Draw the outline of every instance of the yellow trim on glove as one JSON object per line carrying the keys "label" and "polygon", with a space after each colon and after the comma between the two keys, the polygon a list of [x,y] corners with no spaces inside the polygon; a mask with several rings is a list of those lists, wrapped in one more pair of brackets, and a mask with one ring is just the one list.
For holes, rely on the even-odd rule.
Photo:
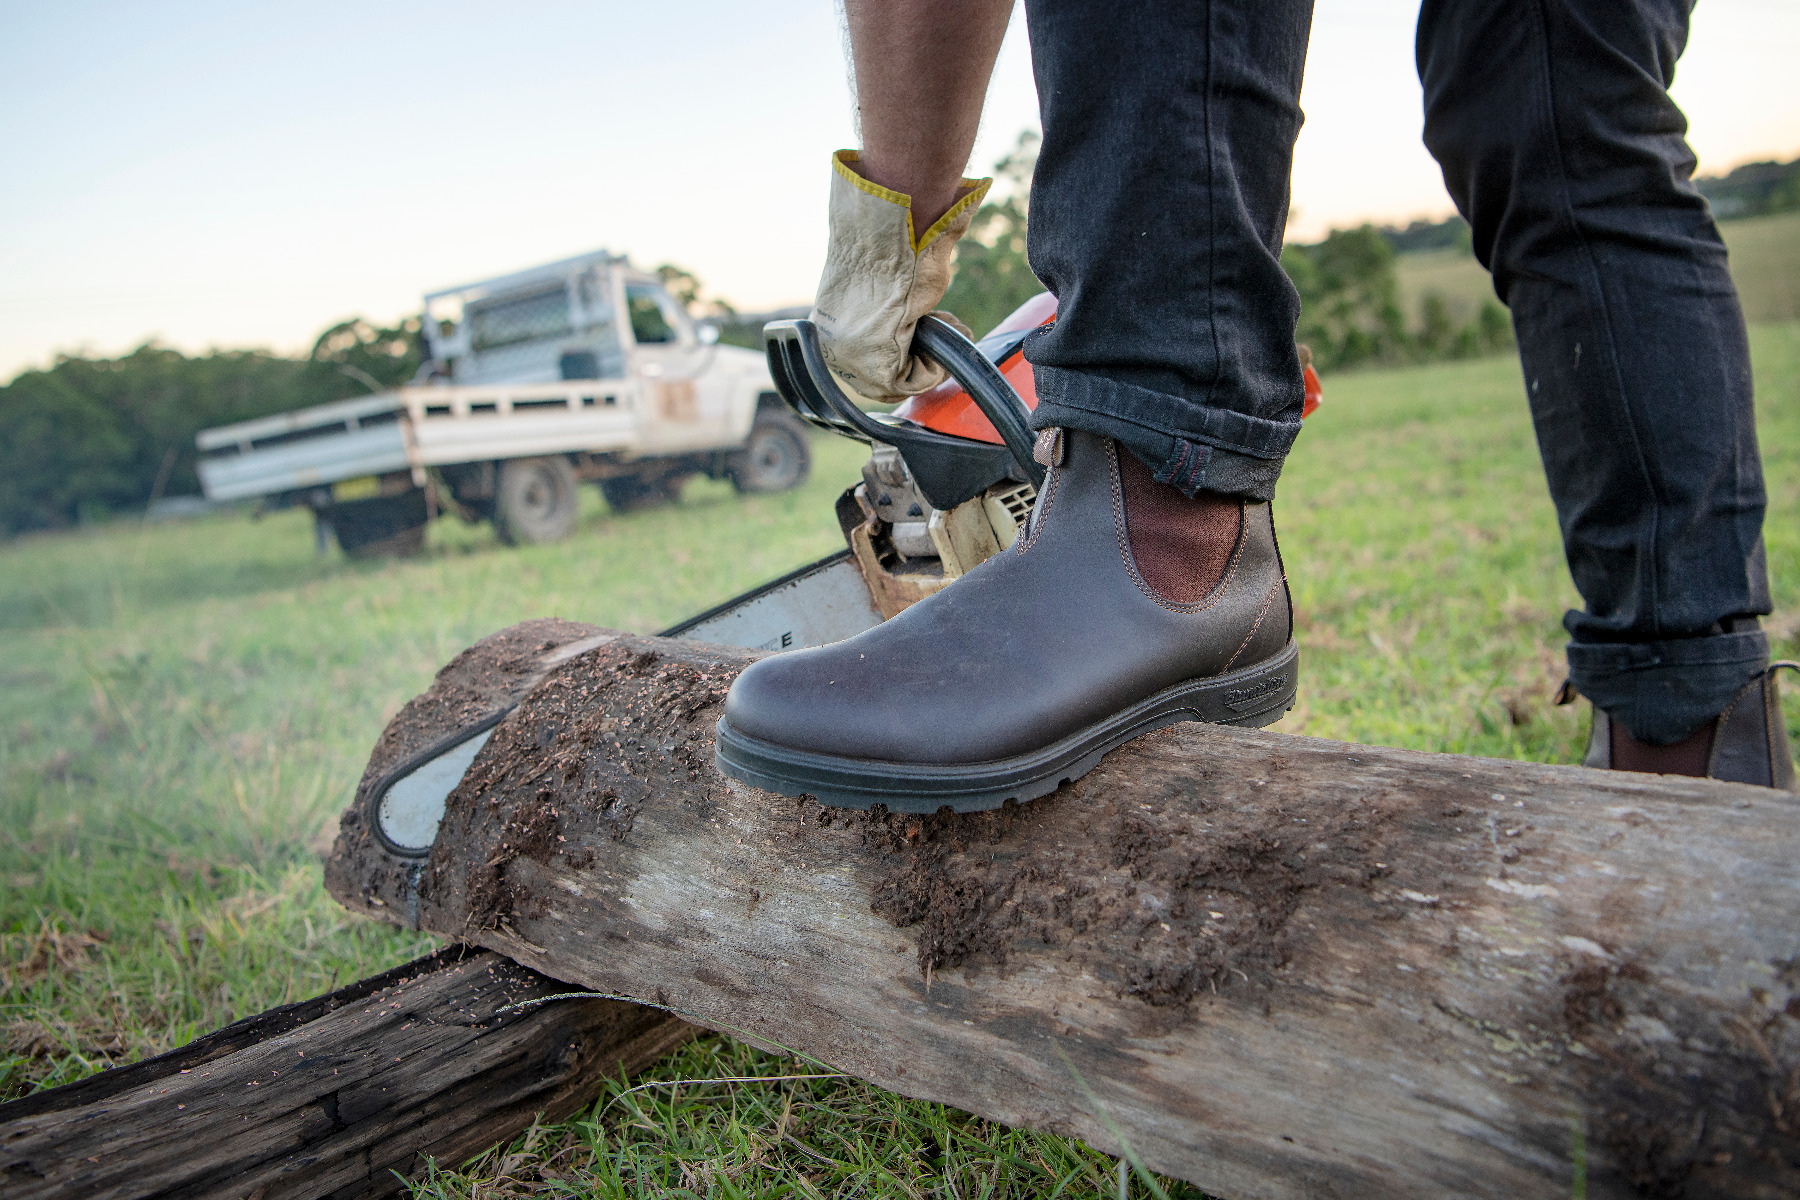
{"label": "yellow trim on glove", "polygon": [[860,162],[860,152],[853,150],[841,150],[832,155],[833,169],[859,189],[878,198],[911,210],[911,197],[875,183],[851,168],[848,164]]}
{"label": "yellow trim on glove", "polygon": [[991,186],[992,178],[974,179],[963,177],[959,184],[959,191],[967,188],[946,213],[929,227],[921,239],[914,230],[911,197],[873,182],[848,165],[860,162],[860,152],[853,150],[840,150],[832,155],[833,169],[860,190],[877,198],[906,209],[908,240],[915,254],[920,253],[968,209],[981,203]]}
{"label": "yellow trim on glove", "polygon": [[[971,189],[954,203],[951,208],[928,229],[922,239],[914,245],[915,252],[921,252],[939,236],[967,210],[981,203],[992,183],[992,179],[971,180],[964,178],[959,186]],[[909,210],[909,231],[911,227],[911,218]]]}

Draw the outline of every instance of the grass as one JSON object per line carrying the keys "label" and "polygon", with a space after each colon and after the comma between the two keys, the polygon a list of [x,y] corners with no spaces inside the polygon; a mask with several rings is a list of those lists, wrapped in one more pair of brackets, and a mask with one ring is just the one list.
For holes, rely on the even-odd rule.
{"label": "grass", "polygon": [[[1732,273],[1748,320],[1755,324],[1800,321],[1800,213],[1796,212],[1721,222],[1718,226],[1728,247]],[[1424,294],[1435,290],[1447,300],[1453,320],[1460,325],[1473,317],[1485,300],[1494,298],[1488,274],[1471,255],[1455,249],[1398,256],[1396,267],[1402,311],[1416,324]]]}
{"label": "grass", "polygon": [[506,550],[487,531],[439,522],[430,554],[414,561],[366,564],[314,557],[307,517],[294,511],[254,523],[239,515],[164,526],[122,522],[70,535],[27,538],[5,547],[0,583],[0,884],[0,966],[14,1049],[0,1070],[0,1093],[76,1077],[107,1062],[160,1052],[243,1014],[314,994],[422,952],[427,942],[348,918],[321,890],[317,862],[379,729],[453,654],[485,633],[534,615],[558,614],[648,631],[832,548],[831,499],[858,464],[855,446],[822,443],[816,482],[798,492],[741,502],[725,485],[695,483],[682,506],[615,519],[589,494],[580,536],[560,546]]}
{"label": "grass", "polygon": [[[689,1081],[817,1070],[804,1064],[783,1063],[725,1038],[711,1038],[690,1045],[652,1069],[653,1084],[638,1080],[610,1084],[587,1113],[564,1124],[534,1128],[512,1145],[496,1148],[462,1170],[436,1172],[415,1194],[437,1200],[538,1195],[550,1184],[558,1195],[616,1198],[664,1195],[736,1197],[890,1196],[895,1197],[1100,1197],[1116,1194],[1115,1162],[1070,1139],[1015,1130],[938,1105],[908,1100],[859,1081],[793,1081],[731,1085]],[[1174,1180],[1159,1183],[1171,1197],[1199,1197],[1203,1194]]]}
{"label": "grass", "polygon": [[1757,322],[1800,321],[1800,211],[1779,214],[1724,222],[1720,226],[1730,252],[1733,277],[1738,286],[1748,320]]}
{"label": "grass", "polygon": [[[168,1049],[237,1017],[311,995],[418,955],[430,940],[347,915],[323,893],[317,862],[382,724],[456,652],[480,636],[525,617],[553,614],[646,632],[837,546],[830,501],[861,465],[859,446],[820,441],[813,481],[795,493],[747,500],[698,480],[678,506],[616,518],[590,496],[577,537],[559,546],[504,549],[485,530],[440,523],[421,559],[370,565],[316,557],[303,515],[223,516],[161,526],[125,522],[0,546],[0,1047],[0,1096],[15,1095]],[[1301,705],[1279,728],[1355,741],[1550,761],[1578,758],[1582,715],[1548,700],[1561,675],[1561,610],[1574,604],[1513,361],[1493,360],[1335,377],[1290,462],[1277,509],[1306,653]],[[1015,1131],[844,1079],[713,1085],[696,1080],[810,1071],[716,1037],[688,1047],[604,1095],[578,1120],[541,1128],[465,1167],[447,1163],[421,1195],[660,1195],[1107,1196],[1116,1188],[1113,1161],[1069,1140]],[[1754,329],[1760,425],[1772,494],[1766,538],[1776,595],[1778,651],[1800,652],[1800,323]]]}

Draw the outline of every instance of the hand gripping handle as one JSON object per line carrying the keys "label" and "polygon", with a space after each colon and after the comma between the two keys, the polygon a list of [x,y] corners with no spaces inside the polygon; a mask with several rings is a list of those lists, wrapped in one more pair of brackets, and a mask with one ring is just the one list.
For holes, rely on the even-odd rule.
{"label": "hand gripping handle", "polygon": [[[772,322],[764,330],[771,372],[779,390],[800,414],[817,425],[860,439],[896,444],[914,438],[897,437],[890,418],[873,419],[841,389],[825,363],[816,326],[810,319]],[[993,362],[957,330],[937,318],[926,315],[917,322],[913,345],[915,351],[944,367],[960,383],[997,430],[1023,477],[1041,490],[1046,471],[1032,456],[1034,437],[1029,426],[1029,411]],[[917,433],[934,442],[959,440],[921,430]]]}
{"label": "hand gripping handle", "polygon": [[1029,426],[1030,412],[995,364],[982,353],[976,345],[949,324],[929,314],[918,321],[913,342],[914,350],[939,364],[959,382],[996,429],[1021,471],[1035,488],[1042,489],[1047,471],[1033,456],[1035,438]]}

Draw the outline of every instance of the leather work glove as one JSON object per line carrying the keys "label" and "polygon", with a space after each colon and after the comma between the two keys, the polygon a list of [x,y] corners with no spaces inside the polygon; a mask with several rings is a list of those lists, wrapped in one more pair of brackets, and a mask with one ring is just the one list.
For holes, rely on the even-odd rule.
{"label": "leather work glove", "polygon": [[[914,233],[910,197],[874,183],[861,176],[858,152],[845,150],[833,155],[829,250],[811,317],[820,329],[823,356],[836,375],[869,400],[889,402],[930,389],[945,377],[944,368],[911,355],[912,334],[920,317],[933,312],[950,284],[953,247],[966,230],[993,180],[963,179],[952,208],[921,234]],[[945,312],[935,312],[967,334],[966,327]]]}

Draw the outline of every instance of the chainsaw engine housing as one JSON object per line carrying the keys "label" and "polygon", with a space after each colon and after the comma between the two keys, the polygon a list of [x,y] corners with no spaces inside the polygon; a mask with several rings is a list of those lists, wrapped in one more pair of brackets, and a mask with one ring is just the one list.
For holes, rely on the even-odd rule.
{"label": "chainsaw engine housing", "polygon": [[838,505],[839,520],[854,558],[884,619],[942,588],[994,554],[1010,547],[1023,527],[1037,492],[1030,484],[1006,478],[950,509],[935,508],[919,489],[899,451],[893,446],[875,445],[862,471],[864,481],[845,492]]}

